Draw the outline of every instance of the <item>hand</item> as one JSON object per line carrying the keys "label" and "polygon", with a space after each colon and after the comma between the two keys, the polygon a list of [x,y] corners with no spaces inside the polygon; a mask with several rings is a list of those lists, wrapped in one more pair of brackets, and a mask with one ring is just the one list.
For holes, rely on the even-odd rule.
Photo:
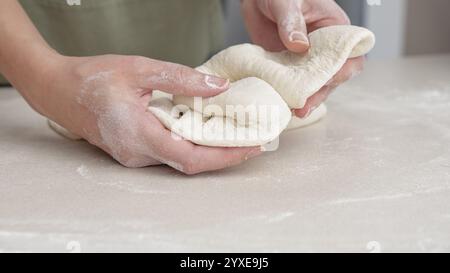
{"label": "hand", "polygon": [[47,93],[46,97],[34,106],[43,114],[75,134],[81,136],[92,144],[101,148],[126,167],[141,167],[163,163],[171,166],[187,174],[194,174],[206,171],[221,169],[238,164],[261,153],[260,148],[213,148],[194,145],[190,142],[173,138],[171,134],[147,109],[152,90],[160,90],[172,93],[193,96],[214,96],[228,89],[229,81],[200,73],[190,68],[175,64],[139,57],[115,56],[106,56],[76,58],[61,57],[51,75],[50,83],[44,88],[48,90],[34,90],[33,93]]}
{"label": "hand", "polygon": [[[334,0],[241,0],[242,12],[252,41],[270,51],[280,51],[288,49],[293,52],[304,53],[309,49],[308,33],[323,27],[335,25],[346,25],[350,24],[350,20],[343,10],[336,4]],[[301,118],[305,118],[318,106],[322,103],[335,88],[363,70],[364,57],[360,57],[348,60],[341,70],[337,73],[329,83],[319,90],[316,94],[309,98],[305,106],[301,109],[293,109],[294,114]]]}

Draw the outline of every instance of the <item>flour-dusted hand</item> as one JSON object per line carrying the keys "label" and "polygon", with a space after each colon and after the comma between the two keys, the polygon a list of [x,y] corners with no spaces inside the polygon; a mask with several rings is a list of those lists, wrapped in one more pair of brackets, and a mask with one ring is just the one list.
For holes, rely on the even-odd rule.
{"label": "flour-dusted hand", "polygon": [[190,142],[176,138],[148,111],[147,107],[153,90],[160,90],[177,95],[196,96],[214,96],[226,90],[229,85],[227,80],[201,73],[185,66],[139,57],[115,56],[106,56],[79,58],[62,57],[50,81],[45,101],[41,101],[38,108],[46,116],[71,132],[82,137],[92,144],[101,148],[123,165],[129,167],[141,167],[163,163],[188,174],[220,169],[241,163],[245,160],[261,153],[259,148],[212,148],[194,145]]}
{"label": "flour-dusted hand", "polygon": [[[270,51],[281,51],[286,49],[300,54],[304,53],[309,49],[310,45],[308,34],[320,28],[336,25],[346,25],[350,24],[350,20],[343,10],[332,0],[242,0],[242,10],[248,31],[254,43],[259,45]],[[310,98],[305,106],[301,109],[295,109],[294,112],[297,116],[302,118],[306,117],[328,97],[332,90],[355,75],[362,71],[364,60],[363,56],[358,58],[350,59],[328,84],[321,88],[315,95]]]}

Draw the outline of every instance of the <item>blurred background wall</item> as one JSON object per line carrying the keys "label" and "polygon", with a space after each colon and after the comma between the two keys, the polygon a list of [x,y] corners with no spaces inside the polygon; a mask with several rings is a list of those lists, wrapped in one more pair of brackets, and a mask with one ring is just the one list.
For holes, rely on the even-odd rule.
{"label": "blurred background wall", "polygon": [[450,52],[450,0],[409,0],[407,7],[407,25],[405,41],[405,53],[409,55],[420,54]]}
{"label": "blurred background wall", "polygon": [[[346,10],[354,25],[364,26],[374,31],[377,36],[377,46],[369,57],[373,59],[383,59],[396,58],[413,55],[430,54],[450,53],[450,4],[450,0],[337,0],[338,4]],[[230,45],[249,41],[240,13],[239,6],[239,0],[224,0],[225,8],[227,35],[226,39],[227,45]]]}

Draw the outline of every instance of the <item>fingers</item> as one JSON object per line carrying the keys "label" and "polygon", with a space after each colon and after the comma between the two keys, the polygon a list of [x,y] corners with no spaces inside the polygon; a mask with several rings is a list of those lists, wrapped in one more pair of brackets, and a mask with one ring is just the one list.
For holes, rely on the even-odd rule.
{"label": "fingers", "polygon": [[277,52],[282,51],[286,49],[279,36],[278,31],[277,24],[272,20],[262,13],[258,7],[258,1],[252,0],[243,0],[241,6],[241,10],[245,23],[247,29],[253,43],[257,44],[261,46],[265,49],[272,52]]}
{"label": "fingers", "polygon": [[330,86],[324,86],[324,87],[308,99],[307,102],[303,108],[299,109],[294,109],[293,111],[294,115],[300,118],[306,118],[322,103],[327,99],[329,95],[333,90],[334,89]]}
{"label": "fingers", "polygon": [[191,152],[189,157],[184,159],[181,164],[182,168],[181,171],[190,175],[209,171],[218,170],[238,165],[245,161],[260,155],[262,152],[260,147],[254,148],[217,148],[194,145],[190,150]]}
{"label": "fingers", "polygon": [[309,41],[308,39],[306,22],[302,12],[302,0],[285,0],[281,1],[277,0],[258,0],[258,6],[262,13],[277,24],[279,37],[286,48],[292,52],[303,53],[307,51],[309,47]]}
{"label": "fingers", "polygon": [[152,157],[182,172],[190,175],[210,171],[222,169],[236,165],[261,154],[262,152],[260,147],[242,148],[219,148],[200,146],[191,143],[191,142],[174,138],[171,132],[162,126],[155,125],[160,122],[152,115],[148,116],[154,126],[145,126],[148,130],[149,144],[152,148],[153,153]]}
{"label": "fingers", "polygon": [[138,57],[135,63],[139,85],[142,89],[159,90],[175,95],[207,97],[214,96],[226,91],[229,87],[229,80],[201,73],[189,67],[172,63],[159,61],[141,57]]}
{"label": "fingers", "polygon": [[316,0],[312,1],[296,0],[243,0],[241,5],[246,24],[253,42],[262,46],[267,50],[272,51],[279,51],[287,49],[293,52],[302,53],[306,52],[310,46],[307,33],[312,32],[320,28],[335,25],[346,25],[350,24],[349,18],[340,6],[333,0]]}
{"label": "fingers", "polygon": [[358,75],[363,69],[364,63],[364,57],[359,57],[357,58],[349,59],[335,76],[320,90],[315,94],[308,99],[306,105],[301,109],[296,109],[293,111],[296,116],[300,118],[305,118],[309,116],[320,104],[324,102],[336,87]]}
{"label": "fingers", "polygon": [[364,57],[358,57],[356,58],[348,59],[346,63],[344,65],[328,84],[329,85],[336,87],[345,82],[353,78],[361,73],[364,67]]}

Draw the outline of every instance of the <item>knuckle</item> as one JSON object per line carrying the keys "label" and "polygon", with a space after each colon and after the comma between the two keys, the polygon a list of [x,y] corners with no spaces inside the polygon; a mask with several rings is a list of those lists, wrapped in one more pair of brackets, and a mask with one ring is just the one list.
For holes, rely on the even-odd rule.
{"label": "knuckle", "polygon": [[181,66],[179,66],[175,68],[173,74],[176,80],[178,80],[182,81],[188,78],[190,73],[189,69],[185,67]]}
{"label": "knuckle", "polygon": [[147,77],[148,75],[153,73],[157,66],[154,60],[141,56],[126,56],[124,61],[120,66],[124,74],[128,74],[128,73],[134,76],[143,77]]}
{"label": "knuckle", "polygon": [[183,94],[189,94],[193,92],[193,90],[198,90],[194,87],[200,88],[199,87],[201,88],[202,86],[199,82],[199,74],[195,71],[194,71],[190,68],[182,66],[181,66],[174,68],[170,77],[172,85],[177,88],[178,92],[182,93]]}

